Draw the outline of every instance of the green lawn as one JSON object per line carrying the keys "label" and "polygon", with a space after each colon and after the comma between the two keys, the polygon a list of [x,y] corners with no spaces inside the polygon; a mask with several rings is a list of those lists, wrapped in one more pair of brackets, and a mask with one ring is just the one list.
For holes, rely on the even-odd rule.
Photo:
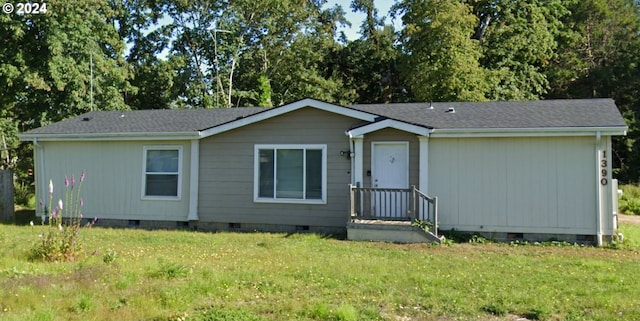
{"label": "green lawn", "polygon": [[27,258],[29,250],[44,227],[0,225],[0,320],[440,320],[513,320],[516,315],[539,320],[640,320],[640,255],[637,248],[640,228],[623,224],[622,229],[629,245],[614,249],[574,246],[550,246],[495,244],[409,245],[345,241],[312,234],[270,234],[202,233],[183,231],[151,231],[95,228],[82,230],[81,241],[86,255],[75,262],[59,263],[30,262]]}

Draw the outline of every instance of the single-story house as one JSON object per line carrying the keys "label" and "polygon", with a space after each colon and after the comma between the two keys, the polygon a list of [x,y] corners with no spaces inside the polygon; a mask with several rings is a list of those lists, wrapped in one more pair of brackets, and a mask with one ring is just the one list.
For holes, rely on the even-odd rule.
{"label": "single-story house", "polygon": [[[400,220],[423,219],[432,229],[477,232],[495,238],[550,239],[602,242],[615,235],[616,223],[611,137],[626,134],[627,127],[612,99],[552,100],[508,102],[409,103],[341,106],[306,98],[280,107],[182,110],[95,111],[20,134],[23,141],[33,141],[37,198],[47,200],[49,180],[62,187],[65,175],[87,173],[82,192],[84,217],[98,217],[100,224],[120,226],[165,227],[188,226],[204,230],[234,230],[347,232],[352,239],[375,239]],[[383,229],[360,230],[359,222],[382,222]]]}

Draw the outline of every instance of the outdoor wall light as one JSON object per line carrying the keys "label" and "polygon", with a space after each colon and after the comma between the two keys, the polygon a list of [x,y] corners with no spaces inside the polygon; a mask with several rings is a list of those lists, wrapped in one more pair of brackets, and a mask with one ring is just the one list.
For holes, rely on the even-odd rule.
{"label": "outdoor wall light", "polygon": [[351,159],[355,157],[355,153],[354,152],[346,151],[340,151],[340,156],[343,156],[347,158],[347,159]]}

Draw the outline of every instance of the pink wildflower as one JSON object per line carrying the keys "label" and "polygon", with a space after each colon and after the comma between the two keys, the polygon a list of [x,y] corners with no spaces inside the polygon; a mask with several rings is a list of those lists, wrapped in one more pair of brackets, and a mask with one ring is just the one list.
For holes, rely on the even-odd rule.
{"label": "pink wildflower", "polygon": [[81,198],[80,201],[80,206],[82,207],[84,204],[83,198]]}
{"label": "pink wildflower", "polygon": [[40,199],[39,201],[39,205],[40,207],[44,207],[44,200]]}
{"label": "pink wildflower", "polygon": [[65,174],[65,187],[69,187],[69,180],[67,176]]}
{"label": "pink wildflower", "polygon": [[83,182],[86,176],[86,174],[84,170],[83,171],[81,175],[80,182]]}
{"label": "pink wildflower", "polygon": [[72,188],[74,186],[76,182],[75,175],[72,175],[71,184]]}
{"label": "pink wildflower", "polygon": [[51,212],[50,217],[53,218],[55,217],[57,213],[57,209],[53,209]]}

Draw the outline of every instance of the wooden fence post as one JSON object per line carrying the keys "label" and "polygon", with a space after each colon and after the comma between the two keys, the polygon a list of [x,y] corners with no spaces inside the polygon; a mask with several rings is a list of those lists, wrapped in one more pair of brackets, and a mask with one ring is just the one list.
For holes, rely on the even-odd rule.
{"label": "wooden fence post", "polygon": [[0,222],[11,223],[15,222],[14,203],[14,195],[13,174],[12,170],[0,170]]}

